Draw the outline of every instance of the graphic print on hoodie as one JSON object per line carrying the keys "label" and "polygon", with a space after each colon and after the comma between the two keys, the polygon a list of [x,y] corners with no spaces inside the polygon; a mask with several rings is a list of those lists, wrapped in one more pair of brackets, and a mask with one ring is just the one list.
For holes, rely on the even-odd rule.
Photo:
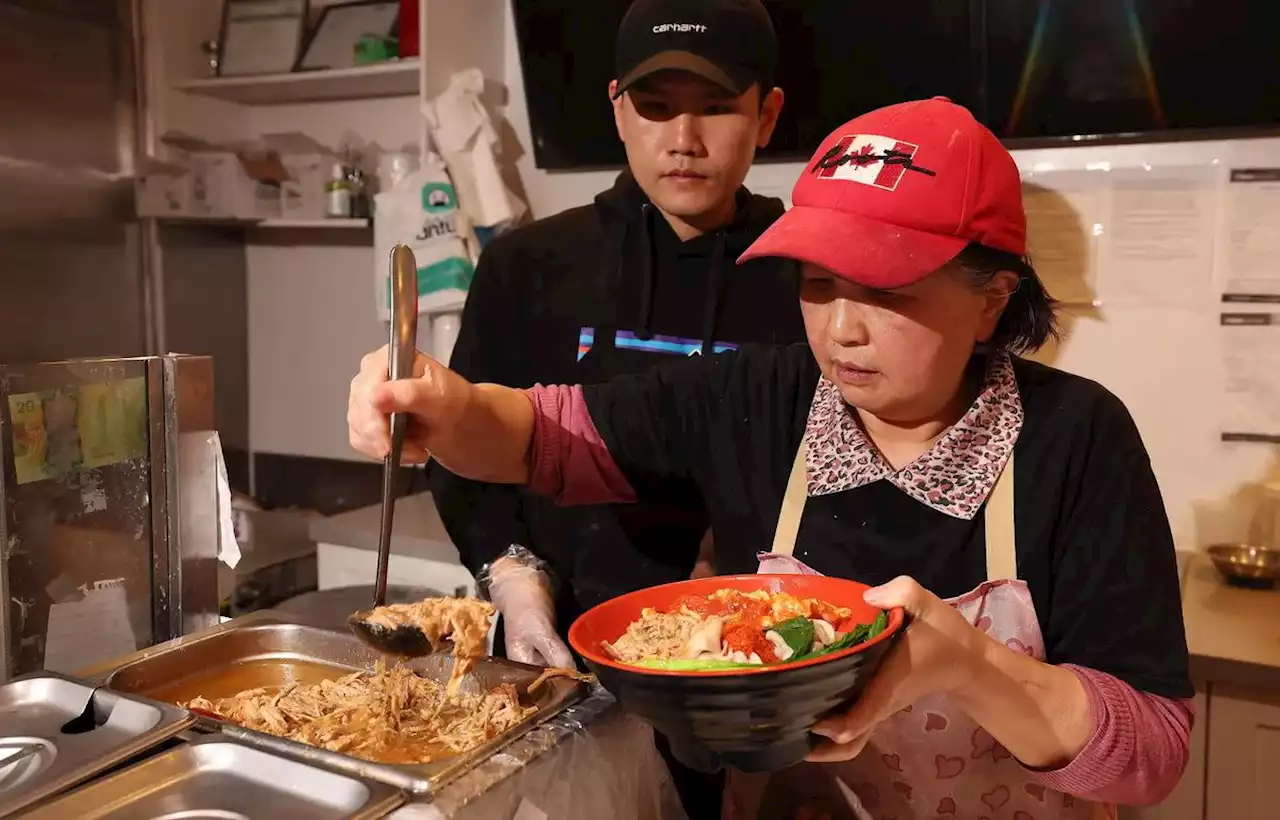
{"label": "graphic print on hoodie", "polygon": [[[727,228],[682,243],[627,171],[592,203],[519,228],[493,240],[480,259],[450,366],[470,380],[524,387],[537,383],[592,383],[670,363],[679,356],[719,352],[746,344],[788,344],[805,339],[798,301],[798,268],[786,260],[757,260],[739,267],[734,260],[784,211],[781,201],[739,192],[737,216]],[[550,562],[560,584],[557,610],[563,632],[580,611],[618,594],[687,577],[708,522],[700,495],[691,483],[663,481],[659,501],[642,505],[565,507],[515,488],[467,481],[433,468],[432,485],[442,519],[465,564],[475,573],[514,542],[530,547]]]}

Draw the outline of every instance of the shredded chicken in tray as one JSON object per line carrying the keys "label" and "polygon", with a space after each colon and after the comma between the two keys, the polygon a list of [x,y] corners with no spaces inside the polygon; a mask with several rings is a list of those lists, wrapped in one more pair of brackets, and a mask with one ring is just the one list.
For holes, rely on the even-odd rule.
{"label": "shredded chicken in tray", "polygon": [[381,660],[373,672],[360,672],[312,685],[253,689],[214,701],[199,696],[183,706],[209,712],[247,728],[375,762],[418,765],[465,752],[512,728],[536,711],[536,706],[521,706],[516,688],[505,683],[482,695],[446,693],[438,682],[421,677],[404,665],[388,669]]}

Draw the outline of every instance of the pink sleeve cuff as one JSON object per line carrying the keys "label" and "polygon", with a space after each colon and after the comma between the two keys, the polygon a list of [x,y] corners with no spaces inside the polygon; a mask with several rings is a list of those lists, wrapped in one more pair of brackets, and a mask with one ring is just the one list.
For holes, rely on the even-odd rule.
{"label": "pink sleeve cuff", "polygon": [[524,391],[533,405],[535,421],[530,450],[530,489],[566,505],[579,505],[635,502],[635,493],[614,460],[589,414],[581,386],[536,386]]}
{"label": "pink sleeve cuff", "polygon": [[1153,805],[1164,800],[1177,784],[1187,764],[1194,711],[1190,701],[1166,698],[1139,691],[1113,676],[1087,668],[1067,664],[1064,668],[1075,674],[1085,688],[1094,728],[1093,734],[1084,748],[1070,763],[1060,769],[1031,772],[1046,787],[1092,801],[1128,805]]}

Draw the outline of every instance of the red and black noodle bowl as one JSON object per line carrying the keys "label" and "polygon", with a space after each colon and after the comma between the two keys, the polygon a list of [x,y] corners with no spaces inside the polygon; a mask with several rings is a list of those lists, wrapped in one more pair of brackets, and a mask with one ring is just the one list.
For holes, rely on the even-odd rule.
{"label": "red and black noodle bowl", "polygon": [[728,765],[748,772],[777,770],[800,762],[819,742],[810,730],[821,718],[851,706],[904,628],[903,610],[881,611],[862,600],[867,584],[815,575],[744,575],[704,578],[640,590],[599,604],[578,618],[569,631],[570,644],[624,709],[642,718],[669,739],[674,755],[689,767],[710,773]]}

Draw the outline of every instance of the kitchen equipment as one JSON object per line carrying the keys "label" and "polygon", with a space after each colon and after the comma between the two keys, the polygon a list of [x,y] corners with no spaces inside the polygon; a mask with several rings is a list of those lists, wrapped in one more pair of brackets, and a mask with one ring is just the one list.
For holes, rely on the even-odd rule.
{"label": "kitchen equipment", "polygon": [[1269,547],[1244,544],[1216,544],[1207,548],[1207,552],[1213,564],[1229,584],[1243,587],[1265,589],[1272,588],[1280,578],[1280,549]]}
{"label": "kitchen equipment", "polygon": [[171,705],[151,702],[98,688],[53,673],[37,673],[0,685],[0,817],[8,816],[107,770],[168,739],[192,725],[196,718],[184,710]]}
{"label": "kitchen equipment", "polygon": [[[412,378],[416,351],[418,306],[417,301],[417,265],[413,252],[407,245],[398,244],[393,247],[390,257],[390,315],[388,362],[388,377],[392,380]],[[384,460],[382,507],[373,609],[385,605],[387,578],[395,504],[398,494],[398,475],[408,419],[403,413],[393,413],[390,420],[391,434],[391,451]],[[359,637],[375,648],[390,654],[413,657],[429,654],[437,648],[429,638],[416,627],[404,625],[391,629],[367,620],[369,612],[355,612],[350,619],[351,630]]]}
{"label": "kitchen equipment", "polygon": [[[210,699],[232,696],[245,689],[294,683],[308,684],[372,668],[380,656],[378,652],[350,634],[289,623],[263,622],[241,627],[218,629],[176,644],[138,653],[106,676],[106,686],[114,691],[141,695],[166,702],[186,702],[200,695]],[[549,679],[531,694],[525,691],[544,669],[492,658],[481,658],[461,681],[461,692],[483,692],[505,682],[516,686],[524,702],[539,709],[518,726],[465,753],[425,765],[395,765],[370,762],[247,729],[228,722],[201,717],[200,726],[217,729],[226,737],[277,754],[381,782],[418,794],[427,793],[477,767],[496,752],[579,700],[588,692],[585,683],[565,678]],[[407,662],[416,672],[443,684],[448,680],[454,659],[442,652]]]}
{"label": "kitchen equipment", "polygon": [[1267,548],[1280,549],[1280,477],[1262,485],[1258,500],[1258,504],[1250,521],[1248,543]]}
{"label": "kitchen equipment", "polygon": [[879,611],[862,600],[868,586],[849,580],[813,575],[767,575],[759,574],[698,579],[639,590],[601,603],[580,616],[570,628],[569,640],[605,688],[616,697],[622,707],[650,723],[669,739],[673,754],[689,767],[710,773],[729,765],[748,772],[779,770],[799,762],[815,747],[817,740],[809,731],[819,719],[853,702],[877,669],[884,655],[904,630],[905,612],[891,609],[887,630],[863,644],[805,661],[754,668],[696,672],[677,672],[648,669],[620,663],[604,654],[603,643],[616,641],[648,606],[662,611],[684,596],[702,597],[721,589],[786,593],[803,598],[817,598],[852,610],[853,619],[869,624]]}
{"label": "kitchen equipment", "polygon": [[59,820],[73,817],[82,820],[247,820],[252,817],[288,818],[292,820],[375,820],[402,804],[404,796],[386,785],[367,782],[267,753],[212,734],[183,744],[124,770],[87,785],[46,804],[25,816],[26,820]]}
{"label": "kitchen equipment", "polygon": [[214,438],[214,366],[211,357],[175,355],[157,357],[80,360],[0,367],[0,474],[0,570],[0,680],[43,669],[69,672],[218,623],[218,440]]}

